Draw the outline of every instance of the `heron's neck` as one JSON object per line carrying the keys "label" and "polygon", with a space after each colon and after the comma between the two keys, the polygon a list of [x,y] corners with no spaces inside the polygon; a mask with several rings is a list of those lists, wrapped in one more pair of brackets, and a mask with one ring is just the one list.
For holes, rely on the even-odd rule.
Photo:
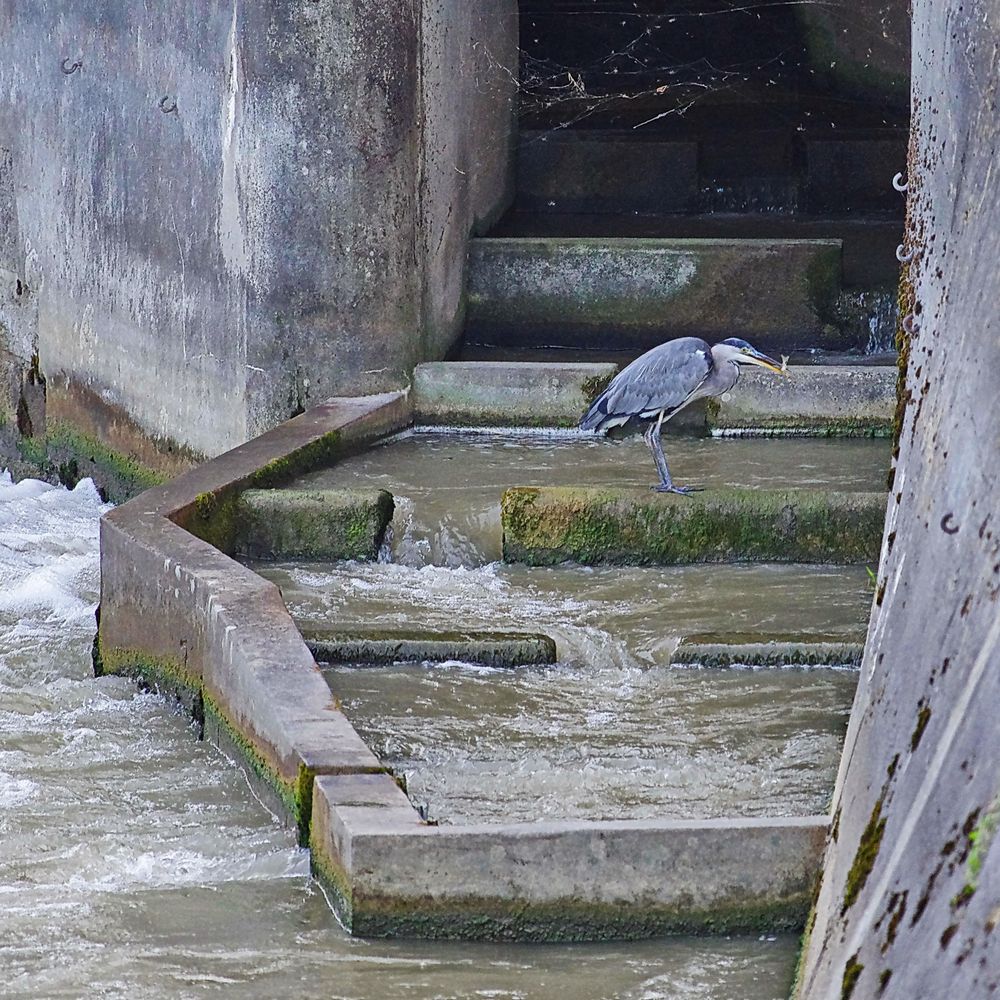
{"label": "heron's neck", "polygon": [[713,370],[707,382],[711,383],[712,395],[719,395],[733,388],[736,384],[740,375],[740,366],[732,357],[725,345],[716,345],[712,348]]}

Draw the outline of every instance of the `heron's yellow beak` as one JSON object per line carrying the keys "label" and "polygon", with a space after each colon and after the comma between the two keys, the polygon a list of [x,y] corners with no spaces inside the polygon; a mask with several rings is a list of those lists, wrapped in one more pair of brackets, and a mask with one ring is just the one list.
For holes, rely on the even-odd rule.
{"label": "heron's yellow beak", "polygon": [[744,357],[751,363],[779,374],[789,375],[786,365],[780,364],[773,359],[759,351],[754,350],[750,351],[744,351]]}

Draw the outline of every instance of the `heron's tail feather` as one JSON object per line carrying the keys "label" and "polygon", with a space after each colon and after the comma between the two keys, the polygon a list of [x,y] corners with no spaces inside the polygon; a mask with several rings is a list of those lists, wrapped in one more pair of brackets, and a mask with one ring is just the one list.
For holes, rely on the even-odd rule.
{"label": "heron's tail feather", "polygon": [[581,420],[579,426],[583,430],[600,430],[608,416],[608,401],[606,393],[601,395],[590,407]]}

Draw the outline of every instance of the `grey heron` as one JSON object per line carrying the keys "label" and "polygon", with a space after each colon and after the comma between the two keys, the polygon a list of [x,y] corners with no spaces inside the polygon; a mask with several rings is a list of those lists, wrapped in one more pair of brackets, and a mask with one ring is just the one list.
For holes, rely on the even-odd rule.
{"label": "grey heron", "polygon": [[711,347],[701,338],[683,337],[661,344],[642,355],[621,371],[594,402],[580,422],[581,429],[599,431],[630,423],[649,423],[643,437],[652,454],[661,480],[652,488],[659,491],[688,495],[694,488],[674,485],[660,441],[661,425],[684,407],[698,398],[719,396],[733,388],[739,379],[741,365],[753,365],[784,374],[784,367],[740,338],[729,338]]}

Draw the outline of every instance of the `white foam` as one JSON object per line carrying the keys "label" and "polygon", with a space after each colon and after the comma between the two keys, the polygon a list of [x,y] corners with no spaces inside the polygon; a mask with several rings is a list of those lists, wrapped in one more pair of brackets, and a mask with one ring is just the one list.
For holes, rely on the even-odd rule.
{"label": "white foam", "polygon": [[37,783],[28,779],[18,778],[6,772],[0,771],[0,809],[9,809],[20,805],[39,795],[40,788]]}

